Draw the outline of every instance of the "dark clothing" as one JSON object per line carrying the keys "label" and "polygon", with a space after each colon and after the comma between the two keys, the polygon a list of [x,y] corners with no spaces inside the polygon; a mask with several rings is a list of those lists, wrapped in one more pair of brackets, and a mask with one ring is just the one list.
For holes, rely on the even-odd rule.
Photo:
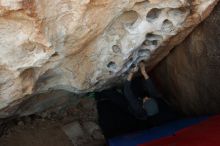
{"label": "dark clothing", "polygon": [[102,131],[106,138],[109,138],[122,135],[122,134],[131,133],[136,131],[145,129],[151,127],[151,124],[144,120],[140,120],[136,118],[133,114],[131,114],[129,109],[129,105],[126,99],[123,94],[122,94],[115,89],[109,89],[98,93],[95,95],[99,98],[97,102],[97,107],[99,120],[99,124],[102,130]]}
{"label": "dark clothing", "polygon": [[[132,114],[133,113],[136,118],[141,119],[147,119],[147,113],[143,108],[143,103],[142,98],[144,97],[136,97],[138,96],[134,94],[131,84],[133,83],[130,81],[126,81],[124,87],[124,93],[127,100],[130,106],[130,110]],[[160,101],[161,102],[162,99],[160,99],[161,97],[160,93],[157,90],[151,80],[152,79],[147,79],[149,80],[144,80],[143,85],[143,86],[148,93],[148,97],[152,98],[156,98],[155,99],[158,105]],[[145,96],[147,96],[146,94]]]}
{"label": "dark clothing", "polygon": [[[162,96],[158,91],[153,83],[151,79],[146,79],[148,80],[144,80],[143,84],[143,88],[144,88],[147,90],[148,94],[147,96],[155,99],[158,105],[159,109],[159,113],[157,115],[150,117],[158,119],[158,116],[161,120],[163,118],[164,121],[176,118],[178,113],[171,108],[165,101],[162,97]],[[124,87],[124,94],[128,102],[131,113],[132,114],[138,119],[140,119],[145,120],[149,118],[146,112],[143,108],[143,103],[141,98],[144,98],[142,97],[137,97],[134,93],[131,84],[133,83],[130,81],[126,81]]]}
{"label": "dark clothing", "polygon": [[129,108],[128,108],[131,113],[132,114],[138,119],[145,119],[147,118],[147,114],[145,110],[144,110],[142,106],[143,106],[142,100],[136,96],[133,92],[131,88],[131,81],[126,81],[124,87],[124,94],[129,105]]}
{"label": "dark clothing", "polygon": [[[150,79],[144,80],[142,86],[140,80],[137,82],[132,82],[126,81],[124,87],[124,94],[120,93],[115,88],[96,93],[97,101],[97,105],[99,116],[99,122],[102,129],[106,137],[110,137],[134,131],[148,128],[159,125],[174,120],[178,118],[178,114],[172,110],[168,104],[164,101],[162,97],[156,89],[152,81]],[[144,88],[148,91],[147,96],[155,99],[159,107],[159,113],[153,116],[148,117],[146,111],[142,107],[142,97],[137,96],[134,90],[139,91]],[[137,88],[134,87],[139,87]]]}
{"label": "dark clothing", "polygon": [[[133,82],[129,81],[126,81],[124,87],[124,94],[130,106],[131,113],[133,113],[134,114],[136,118],[141,119],[147,119],[147,117],[148,117],[146,112],[143,108],[143,103],[141,98],[144,98],[142,97],[136,97],[138,96],[134,94],[131,84]],[[147,90],[148,94],[148,97],[153,98],[155,99],[158,105],[159,106],[160,106],[159,104],[163,103],[160,93],[157,90],[151,80],[152,79],[147,79],[149,80],[144,80],[143,85],[143,87]],[[147,96],[146,94],[145,96]]]}

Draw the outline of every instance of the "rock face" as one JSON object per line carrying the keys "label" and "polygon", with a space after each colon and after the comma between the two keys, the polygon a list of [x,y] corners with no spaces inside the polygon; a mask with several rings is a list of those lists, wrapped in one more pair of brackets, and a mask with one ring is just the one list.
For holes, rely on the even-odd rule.
{"label": "rock face", "polygon": [[220,70],[220,29],[219,27],[220,23],[220,4],[218,4],[216,8],[210,16],[203,23],[198,26],[195,30],[185,41],[180,44],[171,52],[167,58],[158,65],[153,72],[157,79],[160,85],[162,90],[173,103],[182,110],[189,114],[219,113],[220,111]]}
{"label": "rock face", "polygon": [[11,104],[17,104],[24,100],[27,95],[35,94],[53,89],[62,89],[77,93],[81,93],[103,88],[104,85],[109,85],[124,74],[128,70],[132,64],[136,64],[142,59],[149,60],[149,65],[152,67],[164,57],[170,49],[184,39],[194,27],[209,15],[218,0],[114,0],[80,0],[76,1],[70,0],[0,0],[0,101],[0,109],[10,108]]}

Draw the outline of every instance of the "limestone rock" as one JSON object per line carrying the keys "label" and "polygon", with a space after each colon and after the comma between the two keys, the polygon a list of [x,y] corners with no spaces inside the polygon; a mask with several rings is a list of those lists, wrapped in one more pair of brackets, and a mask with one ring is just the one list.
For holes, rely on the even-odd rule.
{"label": "limestone rock", "polygon": [[12,105],[18,104],[29,95],[44,92],[53,89],[62,89],[77,93],[81,93],[103,88],[104,85],[110,85],[112,81],[122,77],[132,64],[136,64],[142,59],[149,60],[149,65],[153,66],[161,60],[169,51],[174,46],[184,39],[193,28],[209,15],[218,0],[117,0],[80,0],[76,1],[70,0],[0,0],[0,101],[0,109],[8,108],[5,111],[10,112]]}
{"label": "limestone rock", "polygon": [[65,133],[72,142],[74,145],[78,145],[79,142],[80,144],[79,140],[80,142],[82,138],[83,140],[84,134],[84,132],[79,122],[75,122],[71,123],[68,123],[70,124],[66,125],[62,128]]}
{"label": "limestone rock", "polygon": [[153,73],[157,80],[159,85],[161,86],[161,90],[171,102],[173,104],[181,110],[188,114],[195,114],[220,113],[220,97],[219,99],[220,91],[220,48],[219,50],[220,42],[220,27],[219,29],[220,21],[220,4],[218,4],[213,12],[203,23],[199,25],[187,39],[176,47],[168,56],[168,57],[156,67]]}

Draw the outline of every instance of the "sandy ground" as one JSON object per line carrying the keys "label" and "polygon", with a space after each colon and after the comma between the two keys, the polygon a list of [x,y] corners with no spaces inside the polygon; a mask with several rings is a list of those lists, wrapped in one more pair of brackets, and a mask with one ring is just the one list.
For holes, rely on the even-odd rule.
{"label": "sandy ground", "polygon": [[56,122],[50,121],[44,121],[38,120],[40,121],[35,121],[35,124],[23,125],[19,125],[12,128],[11,128],[9,133],[0,138],[0,145],[3,146],[73,146],[73,144],[71,142],[62,130],[60,125]]}
{"label": "sandy ground", "polygon": [[[51,114],[43,113],[40,115],[34,115],[26,117],[22,117],[18,119],[14,119],[9,121],[4,124],[0,124],[3,134],[0,138],[0,146],[104,146],[105,142],[104,137],[100,129],[97,130],[98,125],[97,122],[97,114],[96,105],[94,100],[83,99],[77,106],[71,107],[66,111],[60,115],[56,113],[49,113]],[[70,132],[70,135],[66,134]],[[71,130],[71,126],[73,127]],[[63,127],[67,127],[66,129]]]}

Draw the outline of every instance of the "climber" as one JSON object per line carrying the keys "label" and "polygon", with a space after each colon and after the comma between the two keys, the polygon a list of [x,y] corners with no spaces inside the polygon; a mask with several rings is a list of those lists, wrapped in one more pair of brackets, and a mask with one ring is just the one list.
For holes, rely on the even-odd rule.
{"label": "climber", "polygon": [[136,118],[141,119],[146,119],[150,117],[157,117],[158,120],[163,121],[169,120],[173,119],[177,117],[177,112],[170,107],[169,105],[157,90],[152,81],[146,72],[144,63],[142,61],[140,64],[140,72],[144,79],[143,80],[143,87],[147,92],[145,95],[141,95],[144,97],[136,97],[139,95],[137,95],[133,92],[132,85],[132,81],[134,74],[138,70],[137,67],[131,69],[130,73],[129,73],[126,82],[125,80],[124,90],[124,94],[128,102],[130,111]]}
{"label": "climber", "polygon": [[164,123],[178,119],[180,117],[178,113],[169,105],[157,90],[154,85],[152,80],[149,77],[145,70],[145,66],[143,62],[140,62],[140,68],[141,76],[134,76],[138,69],[137,67],[132,68],[129,72],[122,91],[120,88],[116,87],[99,92],[95,93],[97,103],[97,107],[99,115],[99,122],[105,136],[110,137],[138,130],[140,130],[160,125]]}

